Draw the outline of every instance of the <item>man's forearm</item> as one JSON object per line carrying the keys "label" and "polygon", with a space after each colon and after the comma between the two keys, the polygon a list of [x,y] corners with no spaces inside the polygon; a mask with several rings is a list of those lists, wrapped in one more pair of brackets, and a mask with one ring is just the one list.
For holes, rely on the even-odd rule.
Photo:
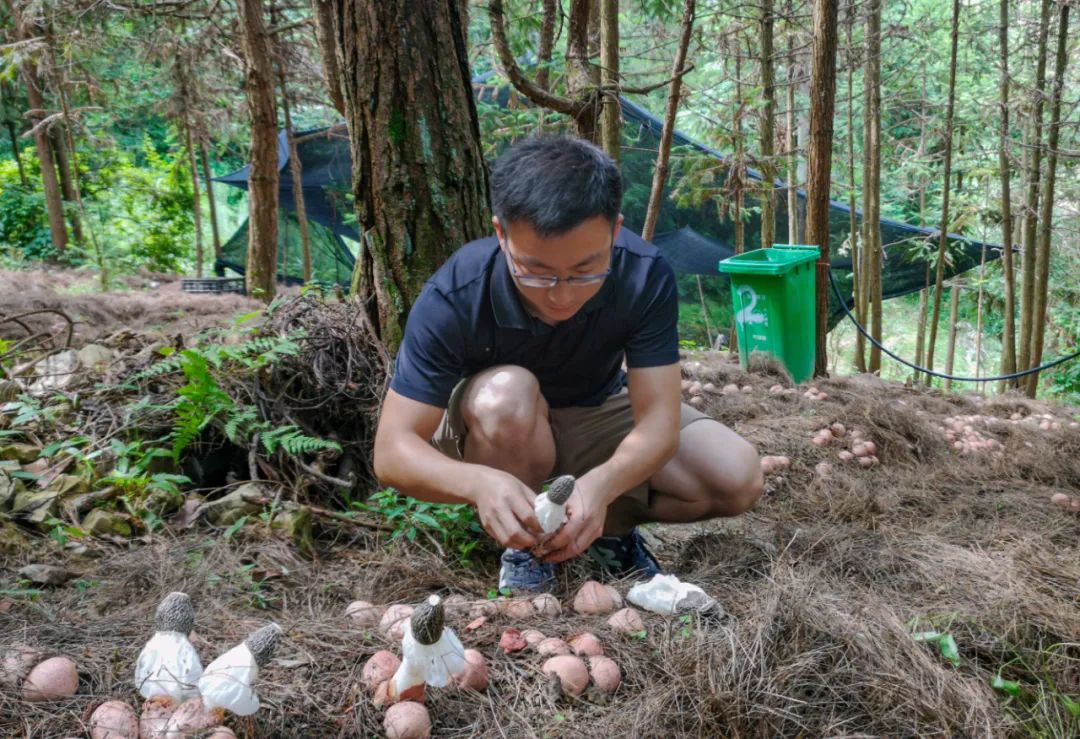
{"label": "man's forearm", "polygon": [[451,459],[417,436],[409,434],[377,446],[375,454],[375,472],[381,484],[393,487],[406,495],[429,502],[440,503],[466,503],[475,504],[473,487],[468,482],[475,465]]}

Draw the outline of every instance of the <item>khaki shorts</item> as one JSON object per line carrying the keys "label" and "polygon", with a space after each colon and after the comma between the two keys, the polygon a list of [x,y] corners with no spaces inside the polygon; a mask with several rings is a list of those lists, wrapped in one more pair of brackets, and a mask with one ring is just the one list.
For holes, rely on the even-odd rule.
{"label": "khaki shorts", "polygon": [[[556,461],[552,477],[569,474],[579,477],[608,460],[635,425],[628,390],[624,389],[610,396],[600,406],[575,406],[550,410],[550,421],[556,449]],[[442,421],[431,441],[441,452],[454,459],[463,460],[467,431],[461,406],[470,377],[455,386]],[[605,534],[623,535],[633,526],[648,521],[650,486],[647,481],[626,492],[609,507]],[[682,402],[680,416],[680,430],[693,423],[710,417]]]}

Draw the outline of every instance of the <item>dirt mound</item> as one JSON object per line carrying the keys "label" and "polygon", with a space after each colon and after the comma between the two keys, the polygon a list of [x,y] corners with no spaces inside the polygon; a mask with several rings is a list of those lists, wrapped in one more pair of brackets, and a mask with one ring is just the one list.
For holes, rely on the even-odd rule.
{"label": "dirt mound", "polygon": [[[755,510],[737,520],[681,527],[649,527],[663,564],[719,599],[728,616],[712,621],[645,616],[647,636],[617,637],[597,618],[572,615],[514,621],[500,614],[478,630],[466,630],[464,616],[452,622],[465,643],[487,655],[492,676],[487,694],[429,689],[427,700],[437,736],[922,736],[1077,736],[1080,723],[1080,518],[1052,505],[1051,493],[1080,487],[1080,430],[1072,426],[1074,410],[1010,397],[992,399],[928,392],[864,377],[822,381],[825,401],[768,391],[784,377],[746,373],[722,356],[684,361],[684,376],[707,383],[749,385],[750,392],[704,394],[706,410],[755,442],[762,454],[787,454],[791,467],[767,477],[767,492]],[[432,591],[483,599],[495,582],[496,559],[482,554],[468,569],[426,550],[423,536],[389,543],[389,532],[364,527],[321,544],[317,560],[303,559],[263,522],[223,535],[155,533],[146,544],[119,549],[84,540],[65,551],[48,539],[5,563],[0,580],[0,647],[23,643],[76,659],[82,675],[80,694],[66,702],[27,705],[0,687],[0,733],[14,736],[83,734],[89,709],[109,697],[136,703],[131,678],[133,661],[151,629],[157,599],[177,588],[191,594],[198,608],[196,645],[208,660],[271,618],[285,627],[286,639],[259,682],[264,706],[251,722],[229,719],[239,737],[332,737],[380,735],[382,714],[359,685],[361,667],[376,650],[396,647],[377,633],[352,626],[343,614],[349,600],[416,603]],[[605,652],[620,664],[625,681],[611,700],[554,698],[531,657],[507,656],[495,649],[503,627],[513,625],[565,638],[587,628],[602,637]],[[876,443],[880,464],[866,469],[837,459],[845,438],[820,448],[810,441],[815,431],[838,421]],[[13,572],[31,560],[64,565],[79,579],[29,598]],[[945,434],[957,417],[1002,444],[1000,449],[958,452]],[[586,573],[578,567],[561,572],[557,594],[566,607]],[[1056,418],[1060,428],[1040,429],[1043,413]],[[827,475],[814,471],[822,460],[833,464]]]}
{"label": "dirt mound", "polygon": [[32,313],[15,321],[8,320],[0,324],[0,338],[17,340],[39,333],[57,336],[52,346],[63,345],[70,321],[73,331],[71,345],[80,346],[124,328],[159,331],[165,334],[191,335],[209,327],[220,325],[234,317],[261,308],[261,303],[236,294],[198,294],[182,292],[179,278],[159,275],[148,275],[124,279],[125,290],[98,292],[94,277],[69,270],[13,272],[0,270],[0,320]]}

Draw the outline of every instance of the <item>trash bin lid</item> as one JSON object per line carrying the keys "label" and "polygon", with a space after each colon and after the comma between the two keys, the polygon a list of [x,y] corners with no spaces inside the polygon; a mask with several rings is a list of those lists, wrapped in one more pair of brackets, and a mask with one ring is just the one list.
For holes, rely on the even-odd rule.
{"label": "trash bin lid", "polygon": [[771,248],[765,249],[761,248],[733,256],[718,263],[718,271],[733,274],[782,275],[803,264],[818,260],[821,251],[817,246],[794,245],[776,245]]}

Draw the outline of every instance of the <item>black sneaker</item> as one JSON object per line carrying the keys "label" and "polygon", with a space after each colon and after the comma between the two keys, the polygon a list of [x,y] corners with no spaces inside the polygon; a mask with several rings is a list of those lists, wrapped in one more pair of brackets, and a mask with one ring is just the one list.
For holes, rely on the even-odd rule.
{"label": "black sneaker", "polygon": [[499,579],[499,589],[507,588],[513,592],[527,591],[532,592],[546,592],[554,582],[554,565],[538,559],[527,551],[509,548],[504,551],[501,560],[501,565]]}
{"label": "black sneaker", "polygon": [[600,537],[586,551],[605,573],[614,578],[621,578],[633,575],[646,579],[650,579],[662,571],[656,559],[646,547],[642,538],[635,527],[626,537]]}

